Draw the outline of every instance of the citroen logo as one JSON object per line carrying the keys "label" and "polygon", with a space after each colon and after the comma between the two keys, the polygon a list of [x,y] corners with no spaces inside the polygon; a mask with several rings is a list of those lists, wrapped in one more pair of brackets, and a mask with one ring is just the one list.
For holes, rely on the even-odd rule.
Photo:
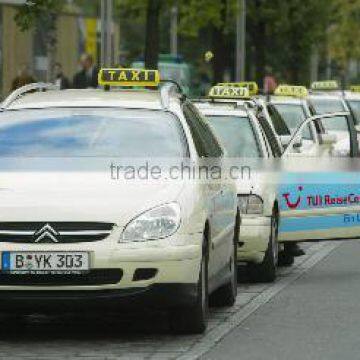
{"label": "citroen logo", "polygon": [[42,240],[50,239],[52,242],[57,243],[59,242],[57,238],[60,234],[55,230],[48,224],[46,224],[39,230],[34,233],[35,241],[35,243],[38,243],[44,241]]}

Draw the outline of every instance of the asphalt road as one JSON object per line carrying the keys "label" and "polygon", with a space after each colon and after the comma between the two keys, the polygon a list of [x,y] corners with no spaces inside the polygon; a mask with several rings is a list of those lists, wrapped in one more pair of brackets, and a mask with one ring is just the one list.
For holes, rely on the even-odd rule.
{"label": "asphalt road", "polygon": [[213,359],[270,360],[333,360],[349,360],[360,359],[360,344],[359,340],[360,326],[360,241],[344,243],[309,271],[249,317],[237,328],[226,336],[214,349],[202,357],[207,360]]}
{"label": "asphalt road", "polygon": [[205,359],[298,360],[360,359],[360,347],[358,336],[360,329],[360,265],[358,259],[360,252],[360,242],[330,243],[307,245],[306,256],[297,259],[294,266],[280,269],[277,282],[270,284],[250,284],[244,271],[240,271],[241,279],[238,288],[239,293],[235,306],[231,308],[211,308],[209,326],[204,335],[190,336],[180,336],[170,335],[167,315],[146,310],[140,312],[128,313],[106,317],[96,314],[49,317],[36,315],[25,318],[18,318],[4,314],[0,316],[0,360],[61,360],[65,359],[88,360],[150,360],[175,359],[180,360]]}

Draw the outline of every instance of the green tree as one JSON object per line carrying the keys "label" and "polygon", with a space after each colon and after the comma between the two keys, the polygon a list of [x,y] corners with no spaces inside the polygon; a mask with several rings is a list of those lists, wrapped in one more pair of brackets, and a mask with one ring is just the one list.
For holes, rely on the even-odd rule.
{"label": "green tree", "polygon": [[63,1],[53,0],[35,0],[37,1],[26,0],[26,3],[19,7],[15,16],[15,20],[21,31],[27,31],[33,28],[40,30],[40,27],[43,35],[44,33],[44,44],[45,42],[48,58],[48,64],[49,68],[47,74],[49,81],[52,77],[52,71],[55,60],[57,40],[56,34],[57,30],[57,18],[59,13],[63,8],[65,4]]}
{"label": "green tree", "polygon": [[[179,23],[180,35],[185,36],[187,41],[191,43],[191,48],[193,52],[200,47],[202,54],[207,50],[211,50],[214,55],[212,62],[213,83],[220,82],[224,79],[225,70],[229,68],[232,69],[234,64],[234,34],[235,22],[234,13],[236,0],[220,0],[216,1],[202,0],[179,0],[180,12],[180,25]],[[204,66],[203,56],[199,58],[200,66]],[[203,47],[204,43],[208,48]]]}
{"label": "green tree", "polygon": [[145,54],[144,56],[145,68],[150,69],[158,69],[159,45],[159,39],[160,13],[162,6],[162,0],[147,0],[146,13],[146,22],[145,45]]}
{"label": "green tree", "polygon": [[328,37],[329,51],[331,56],[337,63],[340,68],[340,71],[345,75],[346,70],[350,60],[360,60],[360,44],[359,40],[360,36],[360,28],[359,24],[360,20],[360,0],[333,0],[333,5],[332,10],[333,15],[331,23],[328,29]]}
{"label": "green tree", "polygon": [[286,1],[280,0],[257,0],[248,2],[248,26],[249,32],[248,43],[250,62],[254,63],[258,82],[263,78],[266,67],[270,67],[281,80],[296,83],[305,83],[309,80],[310,59],[314,46],[325,42],[327,25],[330,17],[330,4],[332,0],[290,0]]}

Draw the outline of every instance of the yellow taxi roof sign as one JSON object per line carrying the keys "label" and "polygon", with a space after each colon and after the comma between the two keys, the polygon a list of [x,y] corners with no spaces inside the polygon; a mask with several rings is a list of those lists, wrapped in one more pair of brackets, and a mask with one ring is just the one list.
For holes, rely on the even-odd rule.
{"label": "yellow taxi roof sign", "polygon": [[352,85],[350,88],[351,91],[353,92],[360,93],[360,85]]}
{"label": "yellow taxi roof sign", "polygon": [[303,86],[283,85],[279,85],[276,89],[274,93],[277,96],[283,96],[300,97],[298,98],[307,97],[308,95],[308,90]]}
{"label": "yellow taxi roof sign", "polygon": [[226,99],[249,99],[250,97],[249,90],[246,88],[240,87],[236,87],[216,85],[210,89],[208,96],[211,98]]}
{"label": "yellow taxi roof sign", "polygon": [[98,77],[98,81],[99,85],[104,86],[122,86],[157,87],[160,82],[160,74],[158,70],[133,69],[117,68],[104,68],[99,71]]}
{"label": "yellow taxi roof sign", "polygon": [[321,81],[313,82],[311,85],[311,89],[314,90],[339,90],[339,85],[337,81],[335,80],[330,80],[326,81]]}
{"label": "yellow taxi roof sign", "polygon": [[252,96],[257,95],[259,91],[259,89],[257,83],[252,81],[253,82],[249,81],[250,82],[238,82],[224,83],[220,83],[216,85],[220,86],[239,87],[246,88],[249,90],[249,94]]}

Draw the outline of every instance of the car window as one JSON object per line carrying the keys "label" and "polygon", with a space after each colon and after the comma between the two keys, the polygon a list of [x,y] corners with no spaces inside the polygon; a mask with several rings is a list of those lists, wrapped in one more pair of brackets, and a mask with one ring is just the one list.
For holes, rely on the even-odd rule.
{"label": "car window", "polygon": [[278,141],[274,132],[271,126],[266,119],[262,114],[259,114],[257,118],[259,122],[259,123],[263,130],[268,140],[268,142],[271,148],[273,156],[276,157],[280,157],[282,153],[282,151],[278,144]]}
{"label": "car window", "polygon": [[229,157],[262,157],[262,152],[261,154],[259,143],[250,120],[248,117],[230,116],[206,116],[211,126],[226,150]]}
{"label": "car window", "polygon": [[183,106],[183,111],[191,132],[194,139],[195,146],[199,156],[206,157],[213,157],[215,158],[220,157],[224,154],[222,150],[211,130],[207,124],[203,121],[201,117],[193,107],[188,103]]}
{"label": "car window", "polygon": [[32,157],[74,157],[91,156],[106,157],[110,156],[123,157],[168,157],[175,158],[184,157],[187,152],[187,147],[179,120],[174,116],[163,111],[83,108],[71,109],[62,108],[61,109],[22,110],[3,112],[0,116],[0,156],[7,157],[27,156]]}
{"label": "car window", "polygon": [[340,116],[342,117],[336,117],[329,119],[329,121],[324,122],[323,120],[322,123],[324,127],[326,131],[336,131],[345,132],[349,132],[348,121],[346,117],[344,116]]}
{"label": "car window", "polygon": [[193,112],[197,120],[197,123],[200,129],[200,131],[204,139],[206,145],[207,151],[209,157],[213,157],[215,158],[220,157],[223,155],[223,151],[216,137],[212,131],[210,126],[205,122],[203,118],[198,111],[194,106],[190,106],[191,111]]}
{"label": "car window", "polygon": [[[298,104],[274,104],[274,106],[281,116],[282,117],[291,133],[292,135],[299,126],[306,118],[306,116],[302,105]],[[314,140],[311,134],[310,125],[304,129],[303,135],[303,139],[310,140]]]}
{"label": "car window", "polygon": [[267,157],[270,157],[272,153],[271,149],[269,145],[268,141],[262,128],[260,126],[259,130],[261,134],[261,136],[263,140],[264,145],[265,145]]}
{"label": "car window", "polygon": [[291,133],[284,120],[276,109],[276,108],[271,105],[268,106],[268,111],[272,122],[276,132],[279,135],[291,135]]}
{"label": "car window", "polygon": [[[316,114],[322,114],[338,112],[346,111],[343,104],[342,100],[330,99],[310,99],[311,103]],[[322,121],[325,130],[336,131],[347,131],[349,130],[348,126],[347,117],[335,117],[324,123]]]}
{"label": "car window", "polygon": [[194,115],[187,106],[183,105],[183,112],[189,127],[194,143],[198,156],[203,157],[207,156],[206,155],[206,151],[205,146],[198,128],[196,126],[194,120]]}
{"label": "car window", "polygon": [[359,125],[360,123],[360,101],[356,100],[350,100],[349,99],[348,104],[351,110],[355,120],[355,124]]}

